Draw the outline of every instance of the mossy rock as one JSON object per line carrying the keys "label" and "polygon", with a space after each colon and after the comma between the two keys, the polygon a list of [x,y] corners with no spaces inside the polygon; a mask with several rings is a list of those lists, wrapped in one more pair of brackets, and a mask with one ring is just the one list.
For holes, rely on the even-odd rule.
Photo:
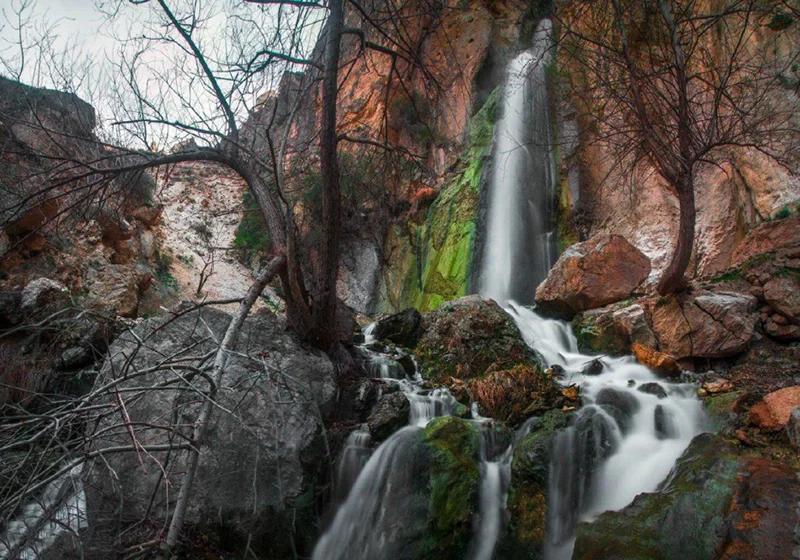
{"label": "mossy rock", "polygon": [[471,120],[467,145],[461,155],[459,168],[442,187],[436,199],[430,207],[423,223],[410,229],[396,226],[389,230],[384,253],[390,256],[384,279],[381,308],[385,311],[395,311],[412,306],[422,311],[435,309],[447,301],[463,296],[467,293],[472,272],[476,226],[484,164],[490,154],[493,126],[496,120],[498,93],[494,92]]}
{"label": "mossy rock", "polygon": [[461,559],[465,557],[472,535],[472,517],[478,510],[478,495],[480,483],[479,457],[481,442],[480,435],[474,424],[453,416],[436,418],[424,429],[426,440],[432,451],[432,458],[430,470],[430,484],[429,513],[426,534],[419,544],[421,558]]}
{"label": "mossy rock", "polygon": [[450,377],[467,380],[482,376],[490,369],[494,371],[511,370],[514,366],[538,364],[537,358],[524,341],[518,328],[510,316],[492,300],[482,298],[478,296],[468,296],[457,300],[448,302],[436,310],[423,314],[423,335],[415,350],[415,354],[426,378],[436,383],[446,383]]}
{"label": "mossy rock", "polygon": [[632,504],[620,511],[603,513],[595,522],[579,524],[573,558],[581,560],[619,559],[632,560],[667,560],[677,558],[696,560],[711,560],[717,558],[719,548],[727,536],[726,517],[738,486],[739,462],[735,448],[721,437],[710,434],[702,434],[696,437],[676,464],[665,487],[659,492],[639,495]]}
{"label": "mossy rock", "polygon": [[544,556],[544,549],[547,512],[546,504],[548,481],[548,474],[553,441],[558,432],[567,426],[567,415],[560,410],[553,410],[533,420],[531,426],[531,431],[515,449],[511,466],[511,483],[508,494],[507,505],[510,516],[508,526],[497,547],[497,558],[512,560],[541,560]]}

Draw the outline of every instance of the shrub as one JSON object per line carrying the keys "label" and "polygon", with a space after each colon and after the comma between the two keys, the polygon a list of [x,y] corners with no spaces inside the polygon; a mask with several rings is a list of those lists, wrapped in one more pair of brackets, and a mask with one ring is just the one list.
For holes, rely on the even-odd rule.
{"label": "shrub", "polygon": [[784,207],[775,214],[774,217],[775,219],[780,220],[788,218],[791,214],[791,212],[789,208],[788,207]]}
{"label": "shrub", "polygon": [[235,237],[233,242],[233,246],[237,251],[241,259],[245,259],[250,256],[256,254],[263,254],[268,252],[270,247],[270,243],[266,225],[260,209],[254,197],[249,191],[245,191],[243,198],[244,213],[242,219],[237,228]]}

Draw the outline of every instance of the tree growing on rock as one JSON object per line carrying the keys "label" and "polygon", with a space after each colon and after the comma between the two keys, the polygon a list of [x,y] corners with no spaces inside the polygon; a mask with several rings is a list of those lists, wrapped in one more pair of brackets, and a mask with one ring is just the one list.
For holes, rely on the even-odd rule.
{"label": "tree growing on rock", "polygon": [[568,1],[560,5],[556,13],[560,35],[558,44],[566,78],[585,128],[614,153],[616,163],[630,173],[642,162],[652,167],[678,201],[680,218],[678,233],[669,263],[658,282],[656,290],[665,295],[682,289],[693,249],[696,217],[695,196],[697,171],[705,166],[720,166],[734,150],[750,150],[762,153],[786,167],[797,166],[791,150],[796,141],[798,100],[796,92],[786,86],[798,59],[796,27],[786,2],[767,0],[726,0],[722,2],[659,0],[603,0],[599,2]]}

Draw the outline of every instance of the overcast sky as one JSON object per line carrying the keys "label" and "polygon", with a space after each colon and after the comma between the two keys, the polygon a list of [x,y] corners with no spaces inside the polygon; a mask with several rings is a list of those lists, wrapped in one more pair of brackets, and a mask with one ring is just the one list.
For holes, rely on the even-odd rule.
{"label": "overcast sky", "polygon": [[[109,127],[111,122],[132,117],[125,112],[132,104],[118,93],[130,85],[112,86],[124,74],[114,66],[122,60],[130,60],[142,43],[124,43],[120,39],[163,33],[164,27],[153,24],[164,17],[156,1],[136,6],[125,0],[0,0],[0,73],[31,85],[74,91],[94,105],[105,133],[120,127]],[[214,119],[216,105],[205,82],[197,79],[195,61],[177,46],[159,42],[149,44],[138,60],[135,85],[149,96],[164,103],[159,107],[172,119],[187,119],[196,123]],[[275,18],[272,11],[275,7],[261,8],[255,5],[231,0],[199,0],[200,11],[205,18],[193,35],[210,60],[224,61],[263,48],[263,42],[271,37],[270,29],[274,21],[281,21],[287,28],[286,36],[295,24],[291,17]],[[244,118],[258,96],[274,87],[281,68],[255,81],[241,92],[234,108],[240,118]],[[148,143],[156,143],[162,148],[180,138],[172,130],[168,135],[162,128],[147,131]],[[180,17],[189,5],[188,0],[169,0],[170,8]],[[314,30],[306,33],[309,49],[319,28],[306,20],[302,27]],[[45,29],[50,30],[51,46],[42,50],[37,44]],[[237,45],[230,35],[230,22],[234,22],[240,31],[237,37],[247,48]],[[19,26],[17,13],[25,5],[23,25]],[[20,56],[20,33],[26,56]],[[110,20],[108,12],[116,12]],[[314,14],[314,21],[322,16]]]}

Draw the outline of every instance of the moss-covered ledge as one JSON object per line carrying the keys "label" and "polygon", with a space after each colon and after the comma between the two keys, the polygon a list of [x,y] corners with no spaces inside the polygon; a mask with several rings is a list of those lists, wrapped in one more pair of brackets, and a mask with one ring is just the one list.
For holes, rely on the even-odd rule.
{"label": "moss-covered ledge", "polygon": [[459,171],[449,178],[428,211],[425,221],[418,226],[396,224],[391,227],[386,240],[384,252],[388,259],[385,266],[381,290],[381,311],[394,311],[410,307],[425,311],[438,308],[442,303],[466,295],[472,270],[477,216],[479,208],[481,182],[485,163],[491,152],[493,129],[497,114],[498,87],[470,121],[468,145],[460,159]]}

